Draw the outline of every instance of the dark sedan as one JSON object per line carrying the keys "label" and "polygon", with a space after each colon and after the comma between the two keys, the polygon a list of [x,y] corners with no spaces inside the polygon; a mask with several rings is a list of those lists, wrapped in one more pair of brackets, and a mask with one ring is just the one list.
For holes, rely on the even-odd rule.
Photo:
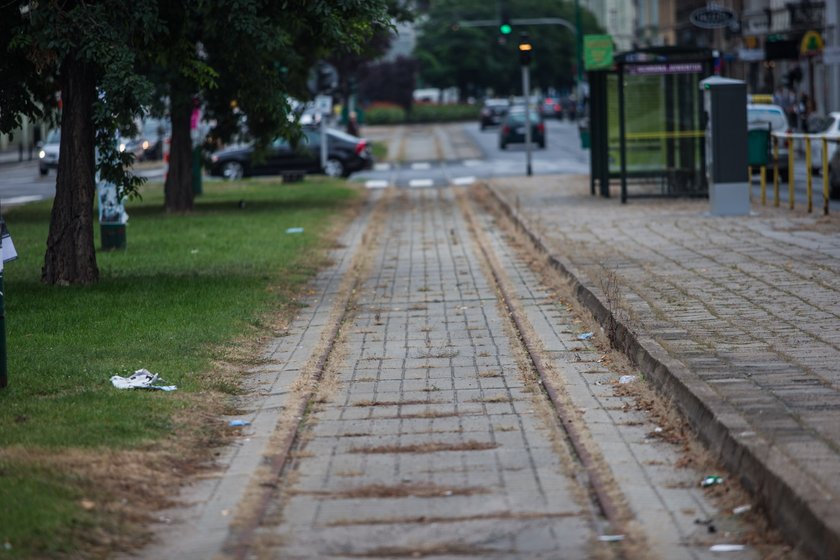
{"label": "dark sedan", "polygon": [[[511,109],[502,124],[499,135],[499,145],[500,149],[505,150],[510,143],[526,143],[525,113],[524,108],[518,106]],[[545,126],[542,118],[538,111],[530,110],[531,130],[531,142],[538,145],[541,148],[545,148],[546,142]]]}
{"label": "dark sedan", "polygon": [[327,164],[322,168],[320,160],[321,140],[320,129],[305,129],[303,137],[297,147],[293,147],[286,139],[278,138],[268,146],[263,158],[253,159],[254,149],[252,145],[234,145],[211,154],[210,174],[228,179],[238,179],[245,176],[278,174],[291,171],[301,172],[322,173],[332,177],[347,177],[353,172],[371,168],[373,164],[373,159],[368,141],[334,129],[327,130]]}
{"label": "dark sedan", "polygon": [[508,111],[510,104],[507,99],[486,99],[483,104],[480,115],[480,127],[482,131],[487,127],[497,125],[503,120]]}

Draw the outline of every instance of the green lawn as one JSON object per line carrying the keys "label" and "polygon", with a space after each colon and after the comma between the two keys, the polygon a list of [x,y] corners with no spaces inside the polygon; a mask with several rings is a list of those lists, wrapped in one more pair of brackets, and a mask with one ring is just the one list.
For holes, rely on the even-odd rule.
{"label": "green lawn", "polygon": [[[195,396],[236,391],[230,376],[214,375],[214,365],[262,330],[277,313],[289,311],[293,295],[323,265],[329,230],[340,211],[357,200],[357,192],[338,182],[310,178],[294,186],[271,182],[207,183],[193,213],[181,217],[164,214],[161,185],[146,186],[142,201],[128,202],[127,250],[97,253],[101,279],[95,287],[47,287],[39,283],[51,206],[45,202],[7,210],[6,219],[21,258],[6,265],[6,311],[9,387],[0,392],[0,558],[50,556],[90,546],[87,527],[104,527],[115,520],[105,518],[107,508],[84,508],[79,502],[96,489],[96,481],[77,468],[64,469],[59,458],[73,455],[82,466],[86,455],[156,449],[183,429],[179,419],[203,401]],[[114,374],[125,375],[144,367],[180,389],[173,393],[115,390],[108,379]],[[288,227],[304,227],[303,234],[286,234]],[[219,413],[218,404],[202,413]]]}

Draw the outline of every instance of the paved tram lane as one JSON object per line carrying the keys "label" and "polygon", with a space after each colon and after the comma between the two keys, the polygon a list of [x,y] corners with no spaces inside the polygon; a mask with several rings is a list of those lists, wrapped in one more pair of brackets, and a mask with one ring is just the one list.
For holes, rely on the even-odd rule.
{"label": "paved tram lane", "polygon": [[263,542],[271,542],[269,535],[280,537],[272,556],[285,558],[426,556],[493,557],[588,557],[597,545],[597,530],[585,497],[571,475],[568,455],[534,407],[535,394],[526,387],[492,289],[484,275],[450,191],[439,197],[436,191],[410,191],[390,206],[374,273],[366,280],[339,351],[346,356],[336,375],[336,393],[314,411],[301,436],[302,442],[278,507],[282,523],[262,529]]}

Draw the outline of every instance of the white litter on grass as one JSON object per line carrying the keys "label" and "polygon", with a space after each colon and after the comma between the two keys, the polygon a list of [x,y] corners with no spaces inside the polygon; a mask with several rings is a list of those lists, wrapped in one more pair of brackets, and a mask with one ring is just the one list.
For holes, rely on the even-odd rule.
{"label": "white litter on grass", "polygon": [[586,340],[591,339],[594,333],[590,332],[586,332],[579,335],[576,337],[580,340]]}
{"label": "white litter on grass", "polygon": [[602,535],[598,537],[598,540],[602,542],[618,542],[624,540],[624,535]]}
{"label": "white litter on grass", "polygon": [[747,512],[751,510],[751,505],[744,505],[736,507],[732,510],[732,511],[734,515],[739,515]]}
{"label": "white litter on grass", "polygon": [[178,388],[174,385],[165,385],[157,384],[159,381],[162,382],[158,374],[153,374],[144,368],[136,371],[130,377],[123,377],[115,375],[110,378],[113,386],[119,389],[149,389],[167,391],[173,391]]}
{"label": "white litter on grass", "polygon": [[742,551],[746,549],[746,545],[734,544],[718,544],[710,547],[709,551],[716,552],[731,552]]}
{"label": "white litter on grass", "polygon": [[304,228],[300,227],[291,227],[286,229],[286,233],[289,234],[295,234],[302,233],[304,232]]}
{"label": "white litter on grass", "polygon": [[635,375],[623,375],[619,377],[619,383],[622,384],[628,384],[633,382],[637,379]]}

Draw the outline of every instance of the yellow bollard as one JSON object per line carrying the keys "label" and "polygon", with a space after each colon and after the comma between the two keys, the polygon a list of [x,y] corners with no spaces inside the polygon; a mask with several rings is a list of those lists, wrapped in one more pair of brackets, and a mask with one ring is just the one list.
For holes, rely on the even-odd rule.
{"label": "yellow bollard", "polygon": [[813,202],[812,197],[813,193],[812,186],[811,147],[811,141],[810,136],[806,136],[805,140],[806,154],[806,181],[807,205],[807,209],[808,213],[811,213],[813,209]]}
{"label": "yellow bollard", "polygon": [[789,195],[789,208],[793,210],[795,201],[794,196],[794,149],[792,140],[790,138],[787,140],[788,144],[788,173]]}
{"label": "yellow bollard", "polygon": [[749,199],[751,203],[753,199],[752,192],[752,166],[748,166],[748,185]]}
{"label": "yellow bollard", "polygon": [[829,198],[830,194],[829,189],[829,168],[827,142],[826,138],[822,138],[822,164],[823,186],[823,207],[824,215],[829,215]]}
{"label": "yellow bollard", "polygon": [[761,196],[761,203],[763,206],[766,205],[766,166],[760,166],[760,174]]}
{"label": "yellow bollard", "polygon": [[778,208],[780,204],[779,193],[779,157],[778,138],[774,136],[773,139],[773,152],[774,172],[773,176],[774,194],[774,206]]}

